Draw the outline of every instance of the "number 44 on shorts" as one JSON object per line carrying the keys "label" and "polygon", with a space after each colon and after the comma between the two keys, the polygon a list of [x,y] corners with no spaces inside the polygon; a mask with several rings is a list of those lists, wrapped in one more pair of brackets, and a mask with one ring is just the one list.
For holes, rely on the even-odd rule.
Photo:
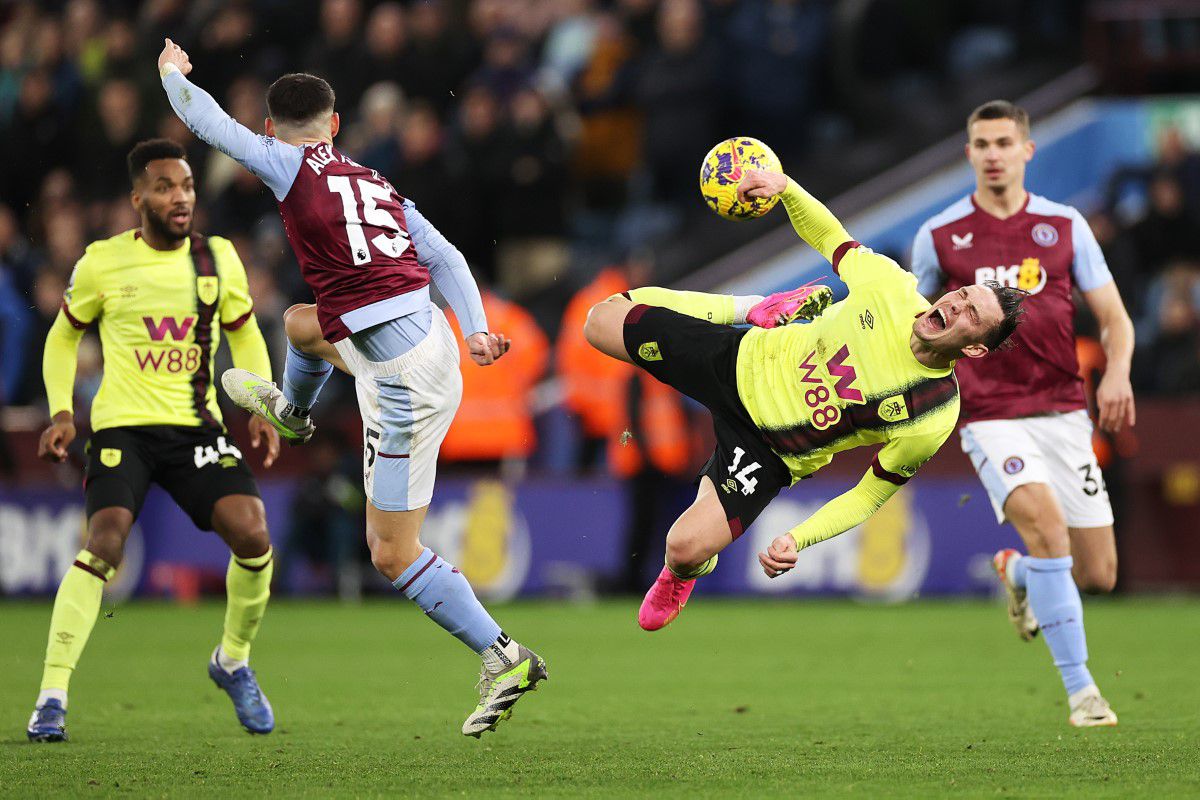
{"label": "number 44 on shorts", "polygon": [[230,456],[238,461],[242,460],[242,454],[236,446],[228,443],[224,435],[217,438],[215,449],[212,445],[197,445],[194,449],[194,460],[196,468],[200,469],[207,465],[219,463],[223,457]]}
{"label": "number 44 on shorts", "polygon": [[743,458],[746,454],[742,448],[735,446],[733,463],[726,468],[733,477],[726,480],[722,487],[727,494],[740,486],[741,494],[748,496],[753,493],[758,483],[757,479],[749,476],[761,468],[761,464],[757,462],[751,462],[739,470]]}

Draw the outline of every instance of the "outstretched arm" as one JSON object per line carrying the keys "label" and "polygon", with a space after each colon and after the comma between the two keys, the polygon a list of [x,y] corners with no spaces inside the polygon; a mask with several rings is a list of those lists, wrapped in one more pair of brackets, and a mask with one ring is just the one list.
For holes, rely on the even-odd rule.
{"label": "outstretched arm", "polygon": [[824,205],[789,177],[779,172],[749,170],[738,188],[739,199],[763,198],[781,195],[781,199],[796,232],[802,239],[832,263],[839,247],[853,239],[840,222]]}
{"label": "outstretched arm", "polygon": [[285,198],[303,161],[303,150],[274,138],[256,134],[230,117],[210,95],[185,77],[193,70],[187,53],[168,38],[158,60],[160,77],[173,110],[198,138],[236,160],[264,182],[280,202]]}
{"label": "outstretched arm", "polygon": [[900,488],[899,484],[880,477],[873,471],[868,471],[855,487],[828,502],[806,520],[775,540],[765,553],[759,553],[760,563],[768,576],[774,578],[795,566],[799,550],[826,540],[853,528],[863,522],[878,510]]}

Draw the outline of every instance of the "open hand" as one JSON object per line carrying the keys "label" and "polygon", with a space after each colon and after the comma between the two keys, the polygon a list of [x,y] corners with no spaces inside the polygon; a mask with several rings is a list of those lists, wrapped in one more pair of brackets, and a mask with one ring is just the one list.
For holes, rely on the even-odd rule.
{"label": "open hand", "polygon": [[500,358],[510,349],[511,341],[502,334],[483,332],[477,332],[466,338],[470,355],[473,361],[480,366],[490,365]]}
{"label": "open hand", "polygon": [[249,424],[250,446],[257,449],[265,440],[267,451],[264,457],[263,468],[270,468],[278,457],[280,450],[280,437],[278,431],[264,419],[256,415],[251,417]]}
{"label": "open hand", "polygon": [[789,533],[776,538],[768,548],[766,553],[759,553],[758,557],[765,574],[770,578],[774,578],[792,569],[796,564],[798,557],[798,551],[796,542]]}
{"label": "open hand", "polygon": [[743,202],[759,198],[768,198],[784,192],[787,187],[787,176],[780,172],[755,170],[745,170],[743,179],[738,186],[738,201]]}
{"label": "open hand", "polygon": [[165,38],[164,47],[158,58],[158,65],[161,76],[165,65],[172,64],[186,77],[191,71],[192,67],[187,53],[169,38]]}

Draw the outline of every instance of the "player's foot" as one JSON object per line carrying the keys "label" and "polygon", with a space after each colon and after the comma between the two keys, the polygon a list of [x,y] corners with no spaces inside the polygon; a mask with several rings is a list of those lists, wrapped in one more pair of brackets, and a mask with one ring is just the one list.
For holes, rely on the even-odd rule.
{"label": "player's foot", "polygon": [[995,553],[992,560],[993,566],[1006,592],[1007,598],[1007,610],[1010,621],[1014,626],[1020,638],[1025,641],[1032,641],[1038,634],[1039,624],[1029,606],[1026,590],[1013,584],[1009,576],[1009,569],[1014,559],[1022,556],[1015,549],[1005,549]]}
{"label": "player's foot", "polygon": [[1069,705],[1071,709],[1068,721],[1073,727],[1086,727],[1115,726],[1119,723],[1117,716],[1108,703],[1102,696],[1096,686],[1092,685],[1076,693],[1069,698]]}
{"label": "player's foot", "polygon": [[26,731],[28,738],[31,742],[59,742],[68,740],[68,735],[66,729],[66,710],[58,699],[47,699],[44,704],[33,712]]}
{"label": "player's foot", "polygon": [[638,620],[640,627],[647,631],[659,630],[667,625],[677,617],[685,605],[696,583],[695,579],[683,580],[674,575],[668,567],[664,568],[645,596],[638,613]]}
{"label": "player's foot", "polygon": [[813,281],[796,289],[769,295],[751,308],[747,315],[747,322],[761,328],[772,328],[792,323],[798,319],[810,320],[822,313],[832,299],[832,290],[827,286]]}
{"label": "player's foot", "polygon": [[527,692],[536,690],[537,682],[549,678],[545,661],[534,652],[518,644],[515,664],[511,662],[495,670],[489,670],[486,665],[482,668],[478,687],[481,701],[465,721],[462,727],[462,734],[479,738],[483,732],[496,729],[501,722],[511,717],[513,705]]}
{"label": "player's foot", "polygon": [[228,672],[220,666],[217,660],[217,650],[208,662],[208,674],[215,684],[229,695],[233,703],[238,720],[246,731],[253,734],[268,734],[274,729],[274,719],[273,710],[267,698],[258,685],[255,673],[247,666]]}
{"label": "player's foot", "polygon": [[232,368],[225,371],[222,376],[222,385],[233,402],[245,410],[262,418],[272,425],[289,444],[304,444],[315,434],[315,428],[308,414],[298,415],[276,385],[244,369]]}

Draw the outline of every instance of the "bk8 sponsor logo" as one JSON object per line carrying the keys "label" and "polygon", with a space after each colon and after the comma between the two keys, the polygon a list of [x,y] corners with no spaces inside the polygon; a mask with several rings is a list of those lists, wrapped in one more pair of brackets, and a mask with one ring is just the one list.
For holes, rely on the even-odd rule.
{"label": "bk8 sponsor logo", "polygon": [[977,268],[975,274],[975,283],[982,283],[986,281],[994,280],[1002,286],[1016,288],[1035,294],[1039,293],[1045,286],[1047,281],[1047,275],[1038,258],[1025,258],[1020,265]]}
{"label": "bk8 sponsor logo", "polygon": [[[201,351],[199,346],[193,344],[185,348],[167,343],[146,349],[134,348],[134,356],[141,370],[157,372],[162,371],[174,374],[183,372],[192,373],[198,369],[200,360]],[[187,341],[196,321],[195,317],[189,316],[180,321],[173,317],[165,317],[158,319],[148,316],[141,318],[153,343],[160,343],[167,339],[177,342]]]}

